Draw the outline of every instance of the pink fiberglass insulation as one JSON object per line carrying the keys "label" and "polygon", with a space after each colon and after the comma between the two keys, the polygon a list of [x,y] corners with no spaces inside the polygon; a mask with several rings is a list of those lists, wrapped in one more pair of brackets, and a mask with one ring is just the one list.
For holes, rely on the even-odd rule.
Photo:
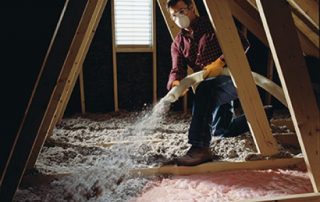
{"label": "pink fiberglass insulation", "polygon": [[235,171],[221,172],[203,175],[178,176],[174,176],[170,178],[166,178],[147,184],[142,194],[135,200],[136,202],[163,201],[171,202],[172,201],[212,201],[216,202],[221,201],[236,201],[257,198],[267,198],[275,196],[305,193],[312,192],[312,187],[307,173],[294,170],[286,170],[278,169],[276,170],[253,170]]}

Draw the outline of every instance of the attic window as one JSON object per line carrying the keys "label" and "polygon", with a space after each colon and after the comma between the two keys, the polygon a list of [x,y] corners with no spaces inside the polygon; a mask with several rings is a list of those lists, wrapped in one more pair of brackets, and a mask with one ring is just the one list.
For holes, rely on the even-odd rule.
{"label": "attic window", "polygon": [[115,43],[117,47],[124,45],[125,46],[139,46],[139,45],[147,47],[152,47],[152,42],[153,8],[152,0],[114,0],[115,37]]}

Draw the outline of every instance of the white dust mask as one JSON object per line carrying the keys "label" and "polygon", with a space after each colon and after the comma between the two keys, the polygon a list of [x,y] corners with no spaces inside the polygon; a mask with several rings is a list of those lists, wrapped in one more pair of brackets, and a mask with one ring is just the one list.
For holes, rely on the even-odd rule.
{"label": "white dust mask", "polygon": [[175,19],[174,21],[178,27],[182,28],[180,29],[187,28],[188,28],[190,24],[190,20],[189,17],[183,14],[178,14]]}

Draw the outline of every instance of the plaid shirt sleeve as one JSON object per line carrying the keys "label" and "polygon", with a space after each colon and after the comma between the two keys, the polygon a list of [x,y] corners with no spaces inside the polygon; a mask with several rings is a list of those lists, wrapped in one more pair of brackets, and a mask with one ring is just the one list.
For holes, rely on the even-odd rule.
{"label": "plaid shirt sleeve", "polygon": [[[198,18],[193,27],[194,31],[194,39],[192,40],[182,32],[179,33],[174,40],[171,46],[172,68],[169,77],[167,85],[167,89],[170,90],[172,86],[173,81],[178,80],[182,80],[187,74],[187,67],[188,65],[192,68],[194,72],[202,70],[205,66],[213,62],[219,57],[223,62],[227,63],[225,59],[221,49],[216,35],[210,23],[209,19],[203,18]],[[240,38],[244,49],[246,54],[249,48],[249,43],[243,34],[239,31]]]}
{"label": "plaid shirt sleeve", "polygon": [[170,90],[172,86],[173,81],[178,80],[180,81],[181,80],[187,75],[187,64],[186,60],[179,50],[179,44],[175,41],[174,41],[171,46],[172,67],[172,68],[170,72],[169,79],[167,85],[167,89]]}

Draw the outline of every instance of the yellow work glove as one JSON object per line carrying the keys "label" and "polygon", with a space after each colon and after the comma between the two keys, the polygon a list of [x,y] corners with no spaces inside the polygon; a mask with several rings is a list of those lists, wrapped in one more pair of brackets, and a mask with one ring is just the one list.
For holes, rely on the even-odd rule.
{"label": "yellow work glove", "polygon": [[218,59],[208,65],[203,68],[204,71],[205,69],[204,75],[204,79],[212,77],[215,77],[221,74],[223,67],[225,64],[219,57]]}
{"label": "yellow work glove", "polygon": [[172,87],[172,88],[179,85],[180,83],[180,81],[178,80],[174,80],[171,85]]}

